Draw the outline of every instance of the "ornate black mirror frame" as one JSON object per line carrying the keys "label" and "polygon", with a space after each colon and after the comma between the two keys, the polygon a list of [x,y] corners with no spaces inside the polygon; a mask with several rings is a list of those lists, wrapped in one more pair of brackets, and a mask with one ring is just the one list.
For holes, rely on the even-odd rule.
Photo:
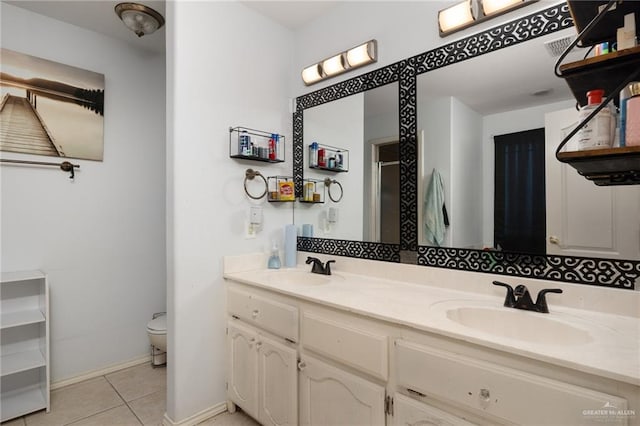
{"label": "ornate black mirror frame", "polygon": [[303,114],[306,109],[395,82],[399,82],[399,95],[400,183],[402,193],[400,209],[400,244],[391,244],[346,240],[298,237],[298,250],[382,261],[416,263],[420,265],[470,271],[628,289],[634,289],[635,281],[640,275],[640,261],[548,255],[533,255],[520,253],[492,252],[470,249],[448,248],[418,245],[417,119],[417,75],[559,31],[574,25],[567,4],[562,3],[537,12],[353,78],[296,98],[296,111],[293,115],[293,173],[297,195],[301,195],[304,165],[303,156]]}

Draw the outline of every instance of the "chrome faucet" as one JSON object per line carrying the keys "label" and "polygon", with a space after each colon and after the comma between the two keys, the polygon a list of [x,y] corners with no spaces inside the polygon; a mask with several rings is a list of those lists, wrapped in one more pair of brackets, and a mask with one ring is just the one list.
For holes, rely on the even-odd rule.
{"label": "chrome faucet", "polygon": [[314,273],[326,275],[331,275],[331,271],[330,264],[335,262],[335,260],[328,260],[325,265],[318,259],[314,257],[307,257],[306,264],[309,264],[313,262],[312,268],[311,272]]}
{"label": "chrome faucet", "polygon": [[493,285],[501,286],[507,288],[507,292],[504,303],[504,307],[509,307],[543,313],[549,313],[546,297],[546,293],[561,293],[564,291],[560,289],[546,289],[540,290],[534,303],[526,286],[522,285],[519,285],[514,288],[507,284],[497,281],[493,281]]}

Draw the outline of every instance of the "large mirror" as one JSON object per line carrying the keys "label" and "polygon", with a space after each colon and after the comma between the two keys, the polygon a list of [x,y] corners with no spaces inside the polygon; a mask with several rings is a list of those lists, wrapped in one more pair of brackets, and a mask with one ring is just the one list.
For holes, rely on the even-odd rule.
{"label": "large mirror", "polygon": [[[550,42],[574,35],[575,29],[569,29],[419,75],[417,79],[417,120],[419,151],[418,172],[418,240],[420,245],[493,250],[543,255],[547,254],[640,260],[640,242],[636,236],[640,231],[640,186],[599,187],[580,176],[570,167],[558,162],[553,154],[561,139],[561,134],[577,122],[574,99],[564,81],[553,75],[554,57],[546,46]],[[586,50],[576,49],[566,61],[581,60]],[[498,54],[503,59],[498,62],[494,59]]]}
{"label": "large mirror", "polygon": [[[417,241],[420,264],[632,288],[640,270],[640,250],[637,236],[640,232],[640,186],[599,188],[556,160],[553,154],[562,138],[576,123],[575,101],[565,82],[552,74],[557,55],[552,54],[563,38],[575,36],[575,29],[566,23],[569,15],[565,5],[541,11],[545,19],[530,16],[527,22],[542,22],[544,35],[527,33],[521,42],[486,53],[471,49],[464,42],[448,44],[415,57],[416,87],[408,80],[386,85],[389,90],[380,87],[345,97],[334,94],[361,84],[344,85],[344,89],[309,94],[314,100],[334,97],[338,100],[312,102],[314,106],[304,109],[304,131],[301,150],[304,154],[304,176],[308,177],[308,146],[319,135],[308,131],[307,126],[316,126],[333,110],[345,110],[343,102],[361,104],[363,123],[357,138],[364,151],[355,150],[349,162],[349,174],[361,181],[363,186],[346,189],[344,197],[354,197],[354,211],[361,212],[359,222],[338,205],[338,221],[348,217],[349,227],[344,234],[336,227],[328,232],[316,230],[310,243],[303,241],[303,249],[354,256],[351,242],[323,244],[327,238],[364,241],[357,253],[378,250],[373,258],[397,261],[401,245],[412,246]],[[417,156],[409,160],[401,149],[400,160],[417,162],[415,182],[395,187],[401,199],[412,199],[417,193],[415,235],[406,236],[399,221],[388,227],[377,222],[378,205],[367,197],[379,189],[374,172],[385,159],[376,158],[369,141],[392,142],[397,133],[389,127],[385,133],[369,137],[365,135],[368,125],[364,110],[376,110],[374,99],[380,105],[397,109],[398,103],[415,104],[416,110],[405,108],[398,115],[403,122],[394,128],[416,129]],[[514,200],[505,198],[504,189],[496,186],[526,182],[526,173],[497,166],[511,164],[513,152],[497,152],[496,145],[509,146],[508,138],[514,135],[521,139],[529,137],[528,132],[543,140],[543,148],[536,158],[543,163],[544,184],[536,199]],[[536,211],[538,236],[530,241],[517,233],[521,225],[508,219],[530,211]],[[320,223],[328,215],[329,203],[318,209],[313,206],[296,207],[295,223],[301,226],[306,222]],[[469,43],[486,41],[488,50],[494,49],[492,40],[500,38],[500,31],[514,31],[509,37],[518,38],[516,25],[503,25],[502,30],[474,37]],[[379,251],[385,237],[379,227],[400,229],[400,247]],[[536,263],[536,268],[506,259],[510,252],[544,255],[525,261]],[[442,204],[429,192],[434,170],[440,175]],[[427,230],[428,215],[435,213],[437,217],[448,217],[440,229]],[[401,171],[400,181],[407,183],[414,176]],[[482,250],[500,251],[503,255],[484,256]],[[507,215],[503,210],[504,205],[520,207]],[[578,60],[585,52],[577,52],[566,61]],[[619,263],[598,261],[605,258],[620,259]],[[608,270],[602,280],[593,272]],[[552,21],[563,22],[549,31]],[[370,122],[379,124],[387,121],[374,119]],[[396,80],[403,71],[395,69]],[[384,100],[384,94],[397,96]],[[398,99],[399,92],[408,99]],[[516,186],[515,195],[523,192]],[[381,95],[368,97],[368,93]]]}
{"label": "large mirror", "polygon": [[[418,203],[419,245],[483,249],[487,248],[543,254],[539,246],[528,241],[517,245],[510,241],[494,241],[495,167],[494,136],[513,134],[516,141],[522,132],[544,128],[544,113],[572,107],[575,103],[566,83],[553,75],[554,58],[545,50],[545,42],[573,35],[571,29],[556,33],[422,74],[417,77],[417,121],[419,150],[418,175],[419,198]],[[527,174],[522,169],[510,179],[530,179],[543,187],[537,193],[538,185],[530,189],[537,198],[531,206],[525,200],[531,195],[516,186],[511,186],[520,194],[509,194],[521,203],[508,203],[531,211],[537,220],[531,226],[540,232],[543,246],[545,238],[545,205],[544,130],[535,133],[541,138],[538,156],[525,160],[535,165],[534,176]],[[516,222],[511,225],[501,222],[508,229],[523,225]]]}
{"label": "large mirror", "polygon": [[[304,127],[303,171],[305,183],[314,187],[321,196],[321,203],[300,203],[294,212],[295,222],[305,230],[304,235],[322,238],[399,244],[400,240],[399,229],[399,188],[398,83],[391,83],[383,86],[306,109],[303,113]],[[317,144],[319,150],[327,150],[326,161],[318,163],[317,154],[310,150],[311,144]],[[342,166],[336,167],[334,158],[337,154],[341,156]],[[327,178],[332,182],[328,188],[324,182]],[[310,156],[315,159],[310,163]]]}

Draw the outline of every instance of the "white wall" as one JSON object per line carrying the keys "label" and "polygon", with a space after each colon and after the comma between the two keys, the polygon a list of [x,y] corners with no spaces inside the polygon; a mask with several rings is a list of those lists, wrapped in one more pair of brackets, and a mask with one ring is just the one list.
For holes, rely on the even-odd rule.
{"label": "white wall", "polygon": [[[165,265],[165,69],[164,56],[146,53],[114,39],[2,3],[1,7],[1,41],[4,48],[105,74],[104,162],[71,160],[81,166],[74,181],[56,168],[2,166],[0,170],[2,214],[1,259],[3,271],[40,268],[49,275],[51,302],[51,377],[53,382],[148,355],[146,325],[154,312],[165,311],[166,284]],[[55,162],[51,157],[20,155],[3,151],[2,157]]]}
{"label": "white wall", "polygon": [[[292,33],[237,2],[168,2],[167,6],[168,104],[168,120],[172,123],[168,130],[168,270],[169,346],[167,415],[172,421],[180,422],[225,400],[225,285],[222,275],[222,256],[268,250],[272,238],[279,239],[281,248],[284,224],[292,223],[292,203],[251,202],[243,192],[244,171],[248,168],[258,169],[266,175],[290,175],[292,170],[291,131],[292,127],[287,92],[294,71],[291,65]],[[286,134],[286,163],[271,164],[229,159],[229,127],[238,125]],[[251,203],[264,207],[264,228],[255,239],[244,239],[245,220]]]}
{"label": "white wall", "polygon": [[495,167],[494,136],[545,127],[544,116],[547,112],[552,112],[566,108],[575,107],[575,99],[540,106],[490,115],[483,117],[482,153],[484,166],[482,179],[484,196],[483,216],[483,245],[493,248],[494,216],[494,183]]}
{"label": "white wall", "polygon": [[483,203],[482,178],[482,117],[457,99],[452,97],[451,108],[452,123],[451,134],[451,187],[452,197],[449,214],[451,225],[452,239],[451,243],[453,247],[472,248],[480,248],[482,241],[482,209]]}

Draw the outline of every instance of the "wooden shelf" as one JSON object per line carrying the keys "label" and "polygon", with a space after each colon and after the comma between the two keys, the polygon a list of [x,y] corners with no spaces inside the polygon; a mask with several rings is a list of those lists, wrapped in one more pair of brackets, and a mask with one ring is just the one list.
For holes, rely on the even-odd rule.
{"label": "wooden shelf", "polygon": [[[566,81],[575,97],[581,106],[587,105],[587,100],[586,93],[591,90],[596,89],[603,89],[606,97],[617,90],[618,86],[633,73],[640,71],[640,45],[636,47],[589,58],[584,60],[560,65],[559,69],[562,76]],[[618,92],[613,101],[618,104]]]}
{"label": "wooden shelf", "polygon": [[[582,40],[582,45],[588,46],[607,41],[615,41],[616,37],[616,29],[624,25],[624,15],[631,13],[635,13],[636,17],[636,23],[640,22],[640,12],[636,0],[626,1],[618,2],[589,33],[584,36]],[[575,26],[579,34],[599,12],[600,8],[607,4],[609,0],[566,0]]]}
{"label": "wooden shelf", "polygon": [[580,151],[564,152],[558,153],[557,159],[570,165],[586,178],[593,181],[597,185],[602,186],[615,185],[640,184],[640,146],[629,146],[631,147],[612,148]]}

